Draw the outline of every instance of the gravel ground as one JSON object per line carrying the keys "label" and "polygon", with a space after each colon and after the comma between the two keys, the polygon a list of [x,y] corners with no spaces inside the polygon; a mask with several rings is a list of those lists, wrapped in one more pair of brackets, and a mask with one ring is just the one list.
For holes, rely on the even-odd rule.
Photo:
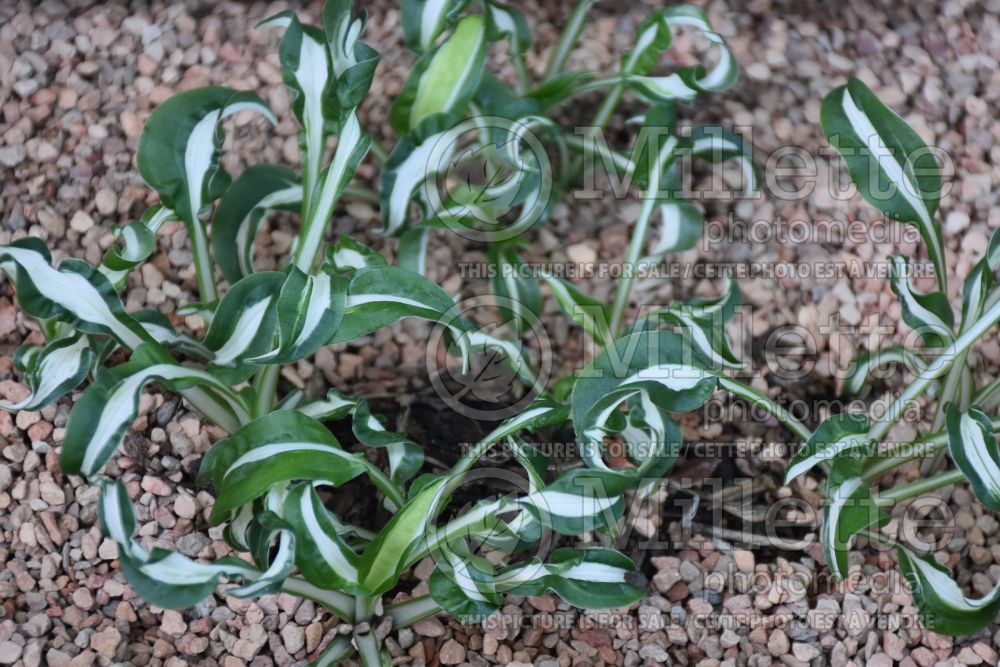
{"label": "gravel ground", "polygon": [[[255,162],[297,163],[298,145],[276,57],[276,33],[250,27],[284,5],[198,1],[150,4],[0,3],[0,168],[4,171],[0,244],[27,234],[49,241],[57,260],[70,255],[96,263],[112,241],[111,228],[135,218],[155,200],[134,169],[134,155],[143,121],[152,108],[176,91],[212,83],[256,89],[285,120],[275,130],[238,116],[223,160],[231,172]],[[731,534],[672,518],[663,491],[633,520],[637,537],[669,536],[669,545],[642,551],[651,592],[638,606],[621,612],[577,613],[553,597],[511,599],[500,615],[479,627],[434,618],[392,634],[388,642],[397,664],[520,664],[878,665],[997,664],[998,626],[958,641],[924,631],[913,622],[914,608],[889,555],[869,549],[852,557],[859,577],[832,585],[818,550],[741,549]],[[710,11],[745,70],[739,85],[685,115],[744,128],[762,157],[781,145],[796,145],[817,156],[816,189],[803,199],[763,197],[732,204],[706,203],[710,215],[723,220],[808,221],[877,219],[859,199],[838,199],[827,192],[838,161],[820,153],[819,106],[823,94],[855,73],[953,160],[952,188],[942,201],[953,297],[1000,221],[1000,122],[993,111],[1000,101],[1000,4],[998,0],[894,3],[802,3],[756,0],[748,4],[713,2]],[[117,569],[115,546],[95,526],[96,489],[59,472],[57,456],[71,402],[66,399],[37,413],[0,414],[0,601],[0,665],[285,665],[310,657],[337,621],[310,603],[279,595],[248,602],[218,596],[184,612],[159,610],[138,600]],[[745,324],[754,358],[766,333],[794,324],[813,334],[815,367],[805,380],[789,382],[762,368],[753,382],[784,400],[833,399],[837,373],[860,349],[886,342],[879,326],[894,331],[900,310],[885,280],[860,276],[793,279],[765,276],[740,282],[751,308]],[[193,487],[189,472],[218,434],[169,394],[146,393],[140,418],[112,472],[122,476],[139,508],[143,534],[192,556],[216,557],[228,551],[218,531],[206,529],[211,496]],[[285,381],[314,389],[330,384],[355,392],[421,391],[425,386],[421,326],[405,324],[354,345],[330,349],[286,372]],[[702,479],[721,470],[752,481],[746,505],[757,509],[791,495],[819,507],[816,481],[780,488],[787,434],[736,415],[737,426],[684,424],[688,440],[745,444],[740,456],[690,457],[677,481],[708,498]],[[780,263],[855,267],[882,263],[890,253],[917,254],[913,241],[887,242],[869,237],[786,243],[776,238],[708,244],[681,256],[681,265],[711,259],[773,267]],[[532,248],[536,259],[573,262],[621,258],[638,203],[609,201],[561,205]],[[955,513],[955,533],[943,550],[969,589],[981,594],[1000,578],[1000,524],[961,488],[941,494]],[[130,280],[127,309],[154,306],[169,316],[190,299],[194,281],[185,230],[174,224],[161,232],[159,253]],[[383,1],[371,4],[368,40],[383,53],[377,88],[363,110],[366,126],[389,142],[386,99],[401,87],[408,58],[398,41],[399,13]],[[650,6],[599,8],[570,66],[611,69]],[[16,309],[9,285],[0,285],[0,396],[17,400],[24,390],[10,369],[15,348],[40,336]],[[439,281],[451,292],[473,293],[483,287],[456,274],[456,262],[482,260],[482,253],[453,239],[438,240],[431,257]],[[376,210],[356,202],[339,210],[333,227],[378,245]],[[570,3],[527,3],[538,45],[553,45]],[[636,288],[642,302],[712,291],[712,283],[688,276],[677,282],[651,281]],[[260,265],[272,263],[288,251],[293,227],[280,219],[260,234]],[[1000,362],[1000,342],[991,334],[974,356],[982,376],[995,376]],[[555,318],[549,331],[569,369],[583,352]],[[541,72],[547,53],[536,46],[527,59],[530,70]],[[850,335],[833,335],[824,326],[836,313]],[[414,591],[424,588],[430,562],[415,571]],[[607,281],[587,286],[601,299],[612,289]],[[889,438],[909,438],[916,430],[904,423]],[[798,513],[805,527],[815,529],[815,513]],[[671,57],[690,58],[681,39]]]}

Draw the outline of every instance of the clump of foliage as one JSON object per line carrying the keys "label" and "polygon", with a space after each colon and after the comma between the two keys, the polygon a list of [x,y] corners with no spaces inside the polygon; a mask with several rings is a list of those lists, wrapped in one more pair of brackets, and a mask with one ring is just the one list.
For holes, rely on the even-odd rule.
{"label": "clump of foliage", "polygon": [[[872,371],[886,364],[903,364],[913,378],[877,419],[849,413],[832,416],[811,433],[787,470],[786,484],[819,465],[825,467],[827,501],[820,535],[829,568],[839,579],[847,576],[850,541],[860,533],[879,544],[894,545],[926,627],[944,634],[968,634],[984,627],[1000,613],[1000,585],[983,598],[968,599],[943,565],[931,555],[921,554],[903,539],[898,543],[877,530],[890,520],[884,509],[898,502],[967,480],[984,506],[1000,511],[1000,455],[994,434],[1000,422],[986,415],[1000,403],[1000,380],[974,388],[972,370],[966,362],[969,350],[1000,321],[1000,291],[994,284],[994,273],[1000,265],[1000,235],[994,234],[985,254],[964,279],[960,317],[954,315],[947,297],[946,270],[941,225],[935,217],[943,187],[936,157],[915,132],[860,81],[853,79],[826,96],[821,111],[822,127],[830,143],[840,152],[860,193],[890,219],[917,226],[936,273],[937,291],[925,293],[915,289],[907,257],[891,257],[891,287],[901,302],[903,319],[921,341],[919,349],[893,346],[867,353],[856,359],[844,387],[849,394],[861,393]],[[915,442],[890,442],[880,446],[894,425],[925,397],[937,404],[931,428]],[[923,459],[921,479],[875,493],[872,488],[884,474],[914,459]],[[957,467],[950,471],[933,473],[942,454],[947,451]]]}
{"label": "clump of foliage", "polygon": [[[280,591],[314,600],[354,628],[350,634],[333,636],[314,660],[323,666],[357,654],[365,665],[389,664],[376,629],[389,619],[397,628],[443,610],[468,621],[497,611],[505,594],[534,595],[549,589],[579,608],[628,606],[644,594],[631,580],[632,561],[610,548],[559,548],[539,558],[529,552],[547,531],[568,536],[613,531],[623,512],[626,492],[651,485],[670,471],[681,447],[680,429],[670,414],[697,409],[720,385],[785,413],[714,367],[736,366],[720,327],[740,297],[731,280],[721,296],[656,311],[624,330],[633,277],[623,280],[610,310],[557,276],[542,276],[562,308],[605,349],[576,377],[550,384],[532,371],[528,351],[514,340],[494,337],[454,311],[454,298],[423,275],[428,231],[445,228],[480,234],[495,265],[517,265],[517,241],[547,216],[558,197],[580,174],[580,158],[597,154],[643,188],[643,205],[626,259],[634,267],[695,243],[699,211],[670,188],[680,155],[749,161],[747,147],[733,134],[677,131],[673,106],[728,87],[737,79],[734,58],[701,9],[680,4],[654,13],[639,29],[635,45],[612,78],[562,70],[594,2],[578,4],[540,82],[531,82],[522,59],[531,39],[521,12],[495,1],[403,2],[405,38],[419,56],[390,117],[401,139],[386,153],[363,130],[356,110],[369,91],[379,54],[361,39],[366,21],[346,0],[328,0],[321,26],[306,25],[289,11],[262,24],[282,28],[281,63],[300,127],[301,168],[256,164],[232,179],[219,163],[226,117],[246,109],[277,121],[257,94],[217,86],[186,91],[166,100],[150,116],[139,143],[138,169],[162,202],[123,229],[99,266],[68,258],[56,268],[40,240],[24,237],[0,248],[0,267],[10,278],[23,311],[37,319],[47,342],[19,350],[15,361],[33,393],[7,410],[36,410],[88,383],[72,409],[61,450],[62,468],[100,486],[99,518],[103,531],[118,544],[121,570],[141,597],[162,607],[188,607],[223,586],[228,596],[249,597]],[[334,392],[318,397],[280,388],[280,367],[311,356],[323,346],[355,340],[406,317],[428,319],[444,329],[463,364],[487,350],[504,358],[534,398],[528,407],[502,422],[443,475],[424,474],[421,445],[389,429],[363,399]],[[150,382],[173,391],[228,434],[205,454],[199,477],[217,496],[209,518],[241,556],[201,563],[169,550],[143,547],[127,487],[104,472],[138,413],[140,393]],[[183,307],[208,323],[198,338],[154,311],[126,312],[120,295],[129,274],[155,252],[158,232],[167,221],[182,221],[190,237],[200,301]],[[525,492],[481,499],[463,512],[453,513],[449,502],[478,460],[492,447],[508,448],[529,482]],[[352,195],[379,202],[386,234],[398,236],[397,266],[349,236],[327,244],[326,229],[339,200]],[[487,115],[502,122],[480,127],[470,151],[509,176],[502,188],[486,183],[441,191],[432,185],[455,154],[447,133]],[[274,210],[298,211],[301,224],[290,257],[277,271],[256,271],[252,246],[261,221]],[[365,476],[392,517],[383,525],[351,526],[323,504],[329,490]],[[648,107],[638,121],[660,131],[625,156],[594,139],[629,89]],[[665,76],[651,74],[677,27],[700,30],[719,55],[713,68],[687,67]],[[582,464],[555,472],[544,455],[518,434],[571,423],[582,451]],[[589,134],[581,138],[559,128],[551,116],[555,106],[595,90],[605,94]],[[436,560],[428,596],[382,604],[406,571],[429,554]],[[522,278],[496,281],[496,292],[510,300],[514,320],[538,308],[537,283]],[[518,79],[511,87],[486,71],[487,49],[504,41]],[[542,153],[525,149],[536,136],[566,157],[558,183],[544,166]],[[382,170],[378,195],[351,181],[370,151]],[[363,451],[345,450],[324,423],[348,417]],[[652,220],[658,213],[664,229],[651,254],[644,253]],[[606,449],[612,438],[624,442],[626,455],[610,466]],[[517,210],[514,224],[500,220],[499,210]],[[500,556],[489,560],[473,553],[473,546]]]}

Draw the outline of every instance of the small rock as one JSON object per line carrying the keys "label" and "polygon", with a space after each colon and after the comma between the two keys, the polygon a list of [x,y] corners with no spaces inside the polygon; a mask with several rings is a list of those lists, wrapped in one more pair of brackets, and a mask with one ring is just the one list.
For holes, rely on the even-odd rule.
{"label": "small rock", "polygon": [[69,223],[71,228],[77,232],[84,233],[94,226],[94,220],[85,212],[81,210],[77,210],[73,215]]}
{"label": "small rock", "polygon": [[95,197],[95,204],[99,213],[106,216],[114,213],[117,206],[117,199],[113,191],[106,188],[102,188],[97,193]]}
{"label": "small rock", "polygon": [[91,592],[86,588],[78,588],[72,595],[73,602],[76,606],[85,611],[89,611],[93,607],[94,601]]}
{"label": "small rock", "polygon": [[734,562],[739,570],[740,571],[746,573],[753,573],[755,566],[755,556],[751,551],[745,550],[735,550],[732,555]]}
{"label": "small rock", "polygon": [[289,654],[294,654],[301,650],[305,644],[305,633],[302,627],[295,624],[287,624],[282,628],[280,633],[285,647]]}
{"label": "small rock", "polygon": [[450,665],[455,665],[464,662],[466,655],[466,648],[453,639],[449,639],[442,647],[439,654],[439,659],[441,664]]}
{"label": "small rock", "polygon": [[169,636],[177,638],[184,634],[187,629],[187,625],[184,620],[181,612],[173,609],[168,609],[163,612],[160,625],[160,631]]}
{"label": "small rock", "polygon": [[179,518],[192,519],[196,515],[197,509],[197,505],[196,501],[193,497],[186,494],[181,494],[175,499],[173,507],[175,513]]}
{"label": "small rock", "polygon": [[780,629],[775,629],[769,636],[767,642],[767,648],[772,656],[779,657],[788,653],[790,648],[790,642],[785,632]]}
{"label": "small rock", "polygon": [[146,491],[162,497],[169,496],[171,493],[171,488],[160,478],[147,475],[143,477],[141,484],[141,488]]}
{"label": "small rock", "polygon": [[26,150],[23,144],[0,147],[0,163],[7,167],[14,167],[21,163],[26,158]]}
{"label": "small rock", "polygon": [[418,622],[413,625],[413,629],[419,636],[435,638],[443,636],[446,630],[443,624],[436,618],[432,617]]}
{"label": "small rock", "polygon": [[90,638],[90,647],[105,659],[110,660],[114,657],[122,638],[121,634],[115,627],[111,626],[104,630],[93,634]]}
{"label": "small rock", "polygon": [[0,644],[0,664],[9,665],[18,661],[22,654],[23,648],[13,641],[2,641]]}
{"label": "small rock", "polygon": [[198,655],[205,652],[209,646],[209,639],[206,637],[202,637],[189,633],[187,633],[180,638],[177,645],[178,649],[182,654],[192,656]]}

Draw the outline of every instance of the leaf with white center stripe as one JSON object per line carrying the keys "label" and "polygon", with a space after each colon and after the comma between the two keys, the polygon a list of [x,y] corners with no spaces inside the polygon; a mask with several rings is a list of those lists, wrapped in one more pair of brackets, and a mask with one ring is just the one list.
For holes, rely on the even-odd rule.
{"label": "leaf with white center stripe", "polygon": [[490,41],[496,41],[505,36],[511,39],[512,48],[519,53],[524,53],[530,48],[532,40],[531,32],[526,19],[521,11],[512,6],[492,0],[487,0],[486,5],[490,19],[487,28]]}
{"label": "leaf with white center stripe", "polygon": [[546,283],[556,300],[561,310],[575,323],[582,327],[593,340],[602,345],[611,340],[612,335],[609,327],[610,317],[606,305],[585,294],[568,281],[546,272],[540,272],[539,277]]}
{"label": "leaf with white center stripe", "polygon": [[319,481],[336,487],[367,471],[372,466],[361,457],[343,450],[334,436],[319,422],[297,411],[289,410],[275,412],[252,421],[228,438],[215,444],[203,461],[199,477],[212,480],[218,497],[209,520],[216,525],[229,517],[230,513],[264,494],[275,484],[298,480]]}
{"label": "leaf with white center stripe", "polygon": [[562,474],[551,484],[519,498],[517,502],[522,506],[528,508],[539,523],[564,535],[579,535],[614,523],[622,516],[624,505],[623,494],[634,481],[615,471],[608,472],[586,469],[573,469]]}
{"label": "leaf with white center stripe", "polygon": [[144,180],[159,193],[162,202],[188,224],[194,224],[208,204],[222,195],[231,181],[218,162],[223,139],[221,119],[243,110],[255,110],[276,124],[276,119],[262,100],[255,94],[223,87],[206,87],[181,92],[171,97],[156,108],[147,121],[140,139],[137,162],[138,168]]}
{"label": "leaf with white center stripe", "polygon": [[918,374],[926,368],[926,363],[911,351],[902,346],[890,346],[879,350],[864,352],[853,360],[850,371],[844,382],[843,393],[847,395],[858,395],[864,387],[867,379],[877,370],[889,364],[900,364],[911,373]]}
{"label": "leaf with white center stripe", "polygon": [[458,13],[468,4],[468,0],[402,0],[402,26],[406,43],[409,48],[418,52],[423,52],[433,47],[437,39],[449,24],[453,23]]}
{"label": "leaf with white center stripe", "polygon": [[347,279],[324,270],[308,275],[291,265],[277,297],[276,309],[278,341],[276,348],[258,356],[246,357],[248,362],[254,364],[280,364],[289,363],[313,354],[333,336],[342,321],[346,301]]}
{"label": "leaf with white center stripe", "polygon": [[295,562],[305,579],[320,588],[354,592],[358,590],[358,566],[360,557],[342,538],[338,530],[339,524],[323,504],[312,483],[298,483],[293,485],[284,499],[280,515],[291,527],[295,535]]}
{"label": "leaf with white center stripe", "polygon": [[125,431],[137,417],[141,390],[149,382],[155,381],[177,390],[198,386],[206,387],[220,399],[222,409],[227,409],[238,419],[248,419],[248,412],[243,400],[212,374],[193,368],[178,365],[162,348],[155,344],[143,344],[134,352],[128,362],[101,370],[96,379],[75,403],[69,417],[60,462],[64,472],[92,477],[102,469],[121,442]]}
{"label": "leaf with white center stripe", "polygon": [[326,262],[339,272],[348,272],[371,267],[387,266],[388,264],[384,257],[370,247],[363,244],[347,234],[340,236],[332,247],[327,247]]}
{"label": "leaf with white center stripe", "polygon": [[515,248],[510,245],[493,245],[487,249],[487,256],[491,264],[490,281],[495,294],[498,298],[498,308],[503,319],[513,322],[516,333],[523,333],[536,322],[541,311],[541,298],[537,281],[527,273],[527,268]]}
{"label": "leaf with white center stripe", "polygon": [[380,184],[380,208],[387,235],[397,234],[407,227],[410,220],[410,204],[418,189],[435,176],[437,172],[449,167],[456,146],[451,132],[459,117],[445,114],[430,117],[398,141],[383,166]]}
{"label": "leaf with white center stripe", "polygon": [[971,408],[963,414],[952,403],[946,407],[949,452],[958,467],[969,481],[979,500],[986,506],[995,511],[1000,511],[1000,453],[989,417],[979,409]]}
{"label": "leaf with white center stripe", "polygon": [[662,202],[657,209],[659,214],[660,232],[659,237],[647,256],[639,261],[640,266],[658,263],[669,253],[687,250],[695,247],[701,238],[703,223],[703,216],[698,208],[689,202],[681,200],[672,199]]}
{"label": "leaf with white center stripe", "polygon": [[302,199],[302,187],[296,175],[286,167],[274,165],[253,165],[244,170],[234,181],[221,198],[212,220],[212,238],[214,258],[225,278],[232,284],[254,272],[253,255],[254,243],[259,226],[271,212],[299,205]]}
{"label": "leaf with white center stripe", "polygon": [[889,518],[873,501],[870,486],[862,477],[865,462],[869,459],[874,450],[874,443],[867,446],[852,447],[832,457],[825,487],[824,519],[820,529],[820,541],[828,567],[839,582],[848,575],[848,558],[850,542],[857,533],[871,527],[879,527],[888,522]]}
{"label": "leaf with white center stripe", "polygon": [[978,598],[968,598],[946,567],[938,562],[933,556],[921,556],[898,544],[897,553],[900,567],[910,586],[914,601],[920,611],[921,622],[927,630],[946,635],[967,635],[976,633],[995,620],[1000,612],[1000,585],[994,585],[986,595]]}
{"label": "leaf with white center stripe", "polygon": [[682,334],[714,368],[742,368],[746,365],[739,360],[731,350],[727,341],[723,323],[717,320],[695,316],[696,309],[690,309],[684,304],[676,304],[658,315],[661,319],[678,328]]}
{"label": "leaf with white center stripe", "polygon": [[407,230],[400,235],[396,255],[396,262],[399,267],[426,277],[427,273],[427,243],[430,230],[430,226],[418,225]]}
{"label": "leaf with white center stripe", "polygon": [[690,133],[684,137],[678,149],[678,154],[687,154],[716,164],[731,161],[738,163],[742,173],[743,193],[748,196],[759,189],[761,178],[760,170],[753,156],[753,144],[743,136],[721,126],[699,126],[692,129]]}
{"label": "leaf with white center stripe", "polygon": [[284,81],[293,92],[292,108],[301,127],[300,144],[302,155],[302,187],[306,197],[311,196],[316,187],[322,162],[325,157],[328,121],[337,119],[337,108],[330,108],[329,101],[332,97],[335,81],[325,35],[322,31],[312,26],[303,25],[292,11],[286,11],[262,23],[258,27],[273,25],[283,25],[285,29],[279,52]]}
{"label": "leaf with white center stripe", "polygon": [[357,107],[368,93],[379,59],[379,53],[360,39],[365,27],[367,16],[363,9],[356,18],[352,10],[352,0],[328,0],[324,6],[323,21],[324,30],[328,43],[334,75],[337,81],[336,90],[336,97],[342,111]]}
{"label": "leaf with white center stripe", "polygon": [[462,330],[462,321],[452,315],[454,304],[450,296],[435,283],[417,274],[395,267],[362,268],[353,275],[349,283],[344,320],[329,343],[346,342],[375,331],[405,317],[417,317],[434,321],[445,321],[452,327]]}
{"label": "leaf with white center stripe", "polygon": [[131,314],[138,321],[146,332],[158,343],[169,350],[176,351],[193,358],[204,361],[211,360],[213,353],[201,341],[185,333],[177,331],[167,317],[157,310],[146,309]]}
{"label": "leaf with white center stripe", "polygon": [[117,238],[122,241],[122,245],[114,244],[108,250],[99,269],[118,290],[122,289],[129,272],[136,266],[147,259],[156,248],[156,234],[165,222],[175,217],[173,211],[161,206],[154,206],[147,210],[139,221],[135,221],[114,231]]}
{"label": "leaf with white center stripe", "polygon": [[978,262],[966,278],[963,287],[962,316],[960,331],[964,331],[980,317],[987,301],[989,291],[993,285],[994,281],[993,271],[990,266],[988,255]]}
{"label": "leaf with white center stripe", "polygon": [[[698,353],[680,335],[670,332],[655,331],[634,333],[619,339],[579,373],[571,397],[571,403],[574,427],[584,460],[593,468],[609,470],[602,456],[604,437],[622,432],[626,425],[618,406],[633,399],[639,401],[647,419],[665,412],[684,412],[698,409],[711,395],[717,386],[717,377]],[[663,434],[667,433],[665,424],[659,431]]]}
{"label": "leaf with white center stripe", "polygon": [[493,581],[494,571],[488,560],[472,554],[464,540],[455,540],[435,554],[435,568],[428,581],[430,594],[447,612],[464,623],[475,623],[480,622],[497,610],[502,602],[501,596],[496,593]]}
{"label": "leaf with white center stripe", "polygon": [[218,304],[204,343],[214,353],[210,368],[212,373],[230,384],[238,384],[252,375],[256,369],[249,361],[272,350],[277,320],[277,303],[280,291],[285,280],[285,275],[277,272],[261,272],[249,275],[235,283]]}
{"label": "leaf with white center stripe", "polygon": [[612,549],[595,548],[585,549],[561,548],[552,552],[544,564],[536,560],[511,566],[497,573],[494,581],[497,589],[510,594],[536,596],[550,590],[574,606],[585,609],[605,609],[625,607],[642,598],[646,592],[627,581],[636,570],[635,564],[626,556]]}
{"label": "leaf with white center stripe", "polygon": [[[258,588],[273,588],[275,582],[263,578],[268,576],[240,559],[224,558],[210,564],[193,561],[178,553],[157,548],[149,552],[133,539],[137,525],[133,507],[123,484],[106,478],[98,478],[101,492],[98,508],[98,515],[103,533],[118,544],[120,566],[130,586],[146,601],[164,608],[182,608],[192,606],[212,594],[224,579],[242,579],[248,586],[264,579],[265,587],[231,589],[226,593],[251,595],[264,593],[253,591]],[[284,563],[280,551],[274,563]],[[271,572],[272,578],[279,573]]]}
{"label": "leaf with white center stripe", "polygon": [[916,132],[898,115],[880,101],[866,85],[852,77],[846,85],[836,88],[825,97],[821,110],[821,123],[827,139],[841,154],[855,183],[864,198],[890,218],[916,225],[927,247],[937,275],[937,280],[942,292],[946,292],[946,270],[941,225],[934,217],[938,206],[942,189],[939,169],[933,154]]}
{"label": "leaf with white center stripe", "polygon": [[25,380],[32,392],[22,400],[16,402],[0,400],[0,408],[11,411],[36,411],[60,398],[77,386],[84,380],[94,364],[95,354],[87,335],[75,334],[48,343],[41,350],[33,352],[24,362]]}
{"label": "leaf with white center stripe", "polygon": [[861,415],[842,413],[828,418],[815,430],[812,436],[796,453],[786,471],[784,482],[786,485],[819,464],[841,455],[849,455],[862,456],[866,455],[872,444],[866,436],[870,425],[867,418]]}
{"label": "leaf with white center stripe", "polygon": [[34,238],[25,238],[0,247],[0,269],[9,276],[14,286],[21,308],[30,315],[43,320],[57,318],[83,332],[109,334],[123,345],[132,348],[152,339],[139,323],[127,314],[115,289],[105,276],[88,264],[77,259],[65,259],[57,270],[50,265],[51,257],[43,242]]}
{"label": "leaf with white center stripe", "polygon": [[925,343],[932,346],[945,346],[953,339],[953,314],[948,299],[942,292],[924,293],[917,291],[910,282],[911,274],[908,258],[904,256],[894,256],[890,258],[891,264],[890,285],[901,302],[904,321],[921,336]]}
{"label": "leaf with white center stripe", "polygon": [[424,458],[422,448],[405,435],[387,429],[378,415],[373,414],[367,401],[359,399],[353,411],[352,430],[361,443],[369,447],[385,448],[389,463],[390,479],[398,485],[402,485],[422,468]]}
{"label": "leaf with white center stripe", "polygon": [[334,389],[330,389],[325,397],[308,403],[297,408],[301,412],[314,419],[334,421],[341,419],[352,413],[360,399],[347,396]]}
{"label": "leaf with white center stripe", "polygon": [[442,44],[427,51],[415,64],[402,90],[395,100],[390,113],[390,122],[395,130],[401,135],[418,126],[425,118],[440,113],[462,113],[474,94],[483,75],[488,42],[486,32],[486,22],[482,14],[474,14],[462,18]]}

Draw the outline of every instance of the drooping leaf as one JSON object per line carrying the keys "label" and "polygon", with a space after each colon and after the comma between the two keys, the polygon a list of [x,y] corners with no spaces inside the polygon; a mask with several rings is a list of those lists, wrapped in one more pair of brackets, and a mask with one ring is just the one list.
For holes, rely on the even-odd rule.
{"label": "drooping leaf", "polygon": [[916,225],[927,247],[936,272],[939,286],[945,292],[946,272],[941,225],[934,217],[941,197],[941,181],[938,167],[933,155],[918,135],[902,118],[881,102],[865,84],[852,77],[848,83],[833,90],[824,99],[821,111],[821,124],[828,141],[840,152],[856,185],[864,198],[890,218]]}
{"label": "drooping leaf", "polygon": [[279,293],[285,280],[285,274],[271,271],[251,274],[235,283],[222,299],[216,309],[210,326],[204,340],[205,344],[213,353],[210,370],[220,378],[231,384],[236,384],[246,379],[255,372],[256,368],[248,362],[252,359],[271,351],[274,343],[274,334],[277,322],[276,306]]}
{"label": "drooping leaf", "polygon": [[489,248],[487,253],[491,266],[490,281],[495,294],[498,298],[498,308],[503,318],[514,323],[514,328],[517,333],[524,332],[536,322],[541,310],[541,299],[537,281],[527,274],[527,268],[514,247],[507,245],[496,245]]}
{"label": "drooping leaf", "polygon": [[38,410],[63,396],[81,383],[93,367],[95,359],[95,352],[88,337],[80,334],[75,334],[49,342],[43,348],[32,353],[29,359],[24,360],[25,380],[31,390],[30,394],[19,402],[0,400],[0,408],[11,411]]}
{"label": "drooping leaf", "polygon": [[1000,511],[1000,453],[989,417],[980,410],[971,408],[963,414],[954,404],[949,404],[946,409],[946,418],[949,452],[958,467],[969,481],[979,500],[986,506],[995,511]]}
{"label": "drooping leaf", "polygon": [[539,276],[550,289],[560,308],[572,321],[580,326],[599,344],[604,344],[611,339],[610,322],[610,315],[605,305],[585,294],[568,281],[546,272],[540,272]]}
{"label": "drooping leaf", "polygon": [[135,221],[115,231],[116,236],[123,242],[122,246],[113,245],[108,250],[99,269],[118,290],[122,288],[129,273],[134,267],[148,258],[156,248],[156,234],[165,222],[175,217],[174,212],[162,206],[155,206],[148,209],[139,221]]}
{"label": "drooping leaf", "polygon": [[920,335],[926,344],[933,346],[945,346],[953,339],[953,314],[947,298],[942,292],[924,293],[918,291],[912,286],[908,258],[901,256],[891,256],[891,272],[890,281],[892,289],[900,300],[903,310],[903,320]]}
{"label": "drooping leaf", "polygon": [[359,555],[342,539],[336,519],[323,505],[312,483],[301,482],[293,485],[284,499],[281,516],[290,526],[295,536],[295,562],[305,579],[321,588],[352,592],[357,590]]}
{"label": "drooping leaf", "polygon": [[902,346],[890,346],[877,350],[864,352],[852,361],[851,369],[844,381],[844,393],[850,395],[857,395],[864,388],[866,380],[876,370],[890,363],[903,364],[908,371],[915,374],[923,371],[926,365],[916,354]]}
{"label": "drooping leaf", "polygon": [[857,533],[871,527],[880,527],[890,519],[875,503],[871,495],[870,484],[862,479],[864,465],[874,449],[872,445],[864,455],[857,447],[849,448],[832,457],[825,490],[824,517],[820,532],[820,539],[827,565],[839,582],[848,575],[848,558],[850,542]]}
{"label": "drooping leaf", "polygon": [[534,560],[506,568],[497,573],[495,580],[497,589],[517,595],[540,595],[549,589],[574,606],[585,609],[607,609],[627,606],[644,596],[644,591],[628,582],[627,576],[636,569],[631,560],[615,550],[597,548],[585,549],[561,548],[552,552],[545,563]]}
{"label": "drooping leaf", "polygon": [[405,40],[408,47],[417,52],[423,52],[433,47],[438,38],[448,25],[454,21],[457,14],[468,4],[468,0],[402,0],[402,24]]}
{"label": "drooping leaf", "polygon": [[864,456],[872,443],[866,436],[870,425],[865,416],[848,413],[842,413],[830,417],[821,423],[812,436],[796,453],[786,471],[784,483],[787,484],[824,461],[829,461],[838,456],[847,455]]}

